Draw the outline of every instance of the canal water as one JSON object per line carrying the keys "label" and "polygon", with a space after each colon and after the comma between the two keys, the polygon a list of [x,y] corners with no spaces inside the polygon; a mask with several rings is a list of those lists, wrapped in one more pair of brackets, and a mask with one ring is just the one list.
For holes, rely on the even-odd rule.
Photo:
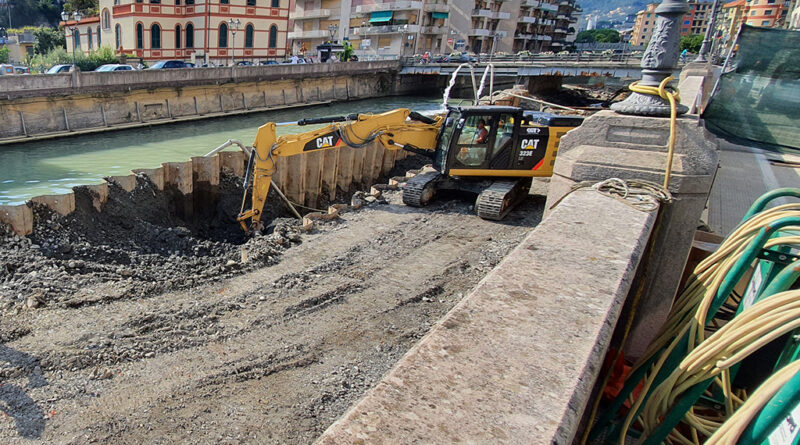
{"label": "canal water", "polygon": [[[363,100],[304,108],[225,117],[56,139],[0,147],[0,205],[19,204],[34,196],[69,192],[73,186],[99,183],[104,176],[126,175],[134,168],[156,168],[163,162],[176,162],[187,161],[193,156],[201,156],[230,139],[239,139],[247,145],[252,144],[259,126],[269,121],[280,122],[296,121],[303,118],[329,116],[356,113],[377,113],[399,108],[408,108],[419,112],[441,109],[442,97],[410,97],[406,96]],[[278,135],[308,131],[315,127],[282,126],[278,128]]]}

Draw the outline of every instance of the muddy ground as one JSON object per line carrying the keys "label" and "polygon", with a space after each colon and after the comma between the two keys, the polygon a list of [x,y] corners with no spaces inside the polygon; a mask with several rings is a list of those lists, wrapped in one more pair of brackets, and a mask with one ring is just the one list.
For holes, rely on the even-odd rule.
{"label": "muddy ground", "polygon": [[[222,190],[237,199],[223,199],[202,218],[177,219],[168,194],[157,193],[143,177],[130,199],[123,190],[112,186],[112,197],[102,215],[92,214],[90,196],[78,195],[78,211],[64,219],[37,208],[40,229],[28,240],[0,233],[0,443],[310,443],[374,383],[538,223],[544,199],[530,198],[502,222],[483,221],[473,214],[471,201],[452,195],[423,210],[403,206],[399,192],[389,192],[381,199],[303,234],[273,201],[277,223],[274,233],[250,239],[242,238],[232,220],[238,208],[238,180],[228,176]],[[249,252],[249,262],[241,263],[242,246]],[[133,206],[148,202],[146,211]]]}

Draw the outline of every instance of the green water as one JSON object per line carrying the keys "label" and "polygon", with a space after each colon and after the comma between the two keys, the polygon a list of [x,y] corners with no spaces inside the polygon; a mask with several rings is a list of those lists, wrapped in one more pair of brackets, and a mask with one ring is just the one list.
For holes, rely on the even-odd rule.
{"label": "green water", "polygon": [[[74,186],[100,183],[104,176],[127,175],[133,168],[157,168],[161,163],[186,161],[193,156],[201,156],[230,139],[238,139],[251,146],[259,126],[270,121],[280,122],[295,121],[305,117],[319,117],[354,113],[381,112],[403,107],[418,111],[437,110],[441,105],[441,97],[391,97],[280,111],[273,111],[157,126],[57,139],[0,147],[0,205],[23,203],[33,196],[68,192]],[[307,131],[310,127],[285,126],[278,128],[278,134]]]}

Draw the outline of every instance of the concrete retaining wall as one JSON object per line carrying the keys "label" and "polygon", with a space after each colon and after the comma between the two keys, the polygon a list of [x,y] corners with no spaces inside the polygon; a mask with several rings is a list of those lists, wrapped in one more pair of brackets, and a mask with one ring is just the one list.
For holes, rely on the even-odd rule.
{"label": "concrete retaining wall", "polygon": [[566,197],[544,221],[425,336],[381,381],[318,439],[317,444],[368,443],[468,443],[571,444],[574,438],[619,316],[655,221],[655,213],[644,213],[614,199],[589,191],[578,191]]}
{"label": "concrete retaining wall", "polygon": [[[381,176],[389,173],[396,161],[405,157],[406,152],[399,150],[387,150],[379,143],[375,142],[362,149],[344,148],[278,158],[273,186],[278,186],[292,202],[315,208],[323,196],[325,201],[333,200],[355,188],[367,189]],[[115,183],[127,191],[132,191],[136,186],[136,175],[144,175],[160,190],[171,189],[188,198],[182,201],[175,210],[182,217],[187,217],[196,210],[200,210],[207,196],[213,195],[220,181],[220,171],[224,169],[243,177],[247,160],[243,152],[226,151],[209,158],[195,157],[188,161],[163,163],[161,167],[150,169],[137,169],[125,176],[111,176],[101,184],[81,186],[87,188],[92,196],[95,209],[101,211],[109,196],[108,181]],[[74,191],[66,194],[37,196],[25,204],[0,206],[0,222],[7,224],[20,236],[32,234],[34,227],[32,203],[40,204],[48,207],[61,215],[68,215],[76,209]]]}
{"label": "concrete retaining wall", "polygon": [[159,70],[148,70],[106,73],[90,72],[80,72],[51,75],[0,76],[0,99],[9,100],[25,97],[35,97],[61,95],[68,96],[90,93],[113,93],[133,90],[180,86],[217,85],[232,83],[274,81],[278,80],[323,77],[354,76],[381,73],[397,73],[400,69],[400,61],[377,61],[373,62],[360,62],[321,64],[288,64],[244,67]]}
{"label": "concrete retaining wall", "polygon": [[[272,80],[240,81],[215,84],[211,78],[208,84],[195,85],[196,79],[171,85],[165,81],[158,81],[159,87],[142,88],[143,83],[134,78],[131,85],[120,86],[115,84],[104,86],[101,92],[87,93],[84,88],[77,89],[81,92],[69,95],[46,95],[0,100],[0,143],[21,142],[33,137],[69,135],[78,132],[105,131],[110,128],[124,128],[183,120],[250,112],[283,107],[390,95],[394,93],[392,74],[381,70],[363,73],[343,75],[334,70],[328,78],[320,72],[311,77],[280,78]],[[87,73],[80,76],[107,75],[110,80],[118,74],[124,78],[127,73]],[[34,78],[43,76],[3,76],[0,80],[24,78]],[[191,73],[195,70],[170,70],[164,72],[168,74],[178,72]],[[44,76],[58,84],[62,76]],[[146,72],[133,72],[134,76],[153,76]],[[258,76],[246,76],[251,79]]]}

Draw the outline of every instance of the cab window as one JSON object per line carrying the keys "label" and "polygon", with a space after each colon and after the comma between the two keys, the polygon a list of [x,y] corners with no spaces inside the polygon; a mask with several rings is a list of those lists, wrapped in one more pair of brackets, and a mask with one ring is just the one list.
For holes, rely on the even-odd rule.
{"label": "cab window", "polygon": [[466,118],[457,142],[457,150],[456,159],[462,164],[466,166],[477,166],[483,163],[486,158],[489,140],[491,117],[477,115],[475,116],[470,116]]}
{"label": "cab window", "polygon": [[501,114],[497,122],[497,134],[494,143],[494,148],[493,153],[499,153],[499,152],[512,144],[514,124],[514,119],[512,115],[508,114]]}

